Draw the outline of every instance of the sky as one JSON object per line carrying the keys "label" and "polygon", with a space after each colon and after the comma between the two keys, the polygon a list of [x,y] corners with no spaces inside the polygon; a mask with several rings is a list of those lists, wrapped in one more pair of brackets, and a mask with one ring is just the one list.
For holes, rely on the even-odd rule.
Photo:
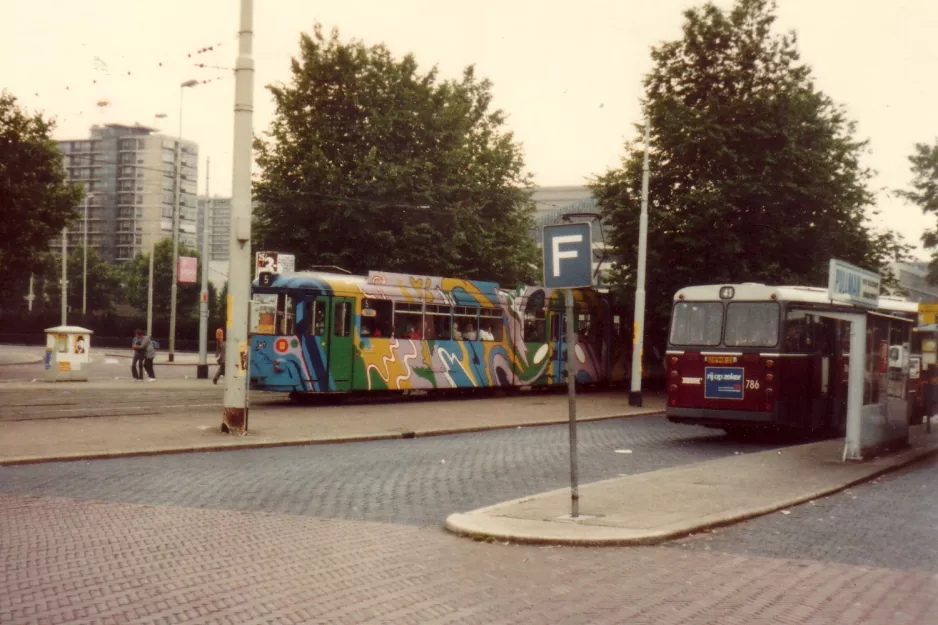
{"label": "sky", "polygon": [[[689,0],[579,0],[481,0],[461,4],[431,0],[258,0],[254,1],[255,134],[267,129],[275,110],[265,85],[289,80],[290,57],[298,53],[299,36],[319,21],[327,31],[336,26],[343,39],[386,44],[397,57],[413,52],[422,70],[437,66],[442,78],[457,78],[468,64],[493,82],[494,106],[508,113],[507,127],[523,145],[526,165],[538,186],[577,185],[618,165],[640,115],[643,76],[651,70],[650,47],[681,37],[682,11],[703,3]],[[231,195],[234,82],[232,70],[237,54],[238,0],[165,0],[155,3],[120,0],[33,0],[5,3],[6,34],[0,41],[0,88],[8,89],[28,108],[57,118],[56,139],[85,138],[92,123],[140,123],[174,136],[179,131],[180,83],[190,79],[208,81],[183,93],[182,136],[200,143],[200,193]],[[890,190],[907,188],[911,180],[908,158],[916,143],[932,143],[938,136],[938,116],[932,111],[938,99],[938,3],[933,0],[779,0],[777,32],[796,30],[803,61],[812,66],[817,86],[845,108],[857,125],[857,137],[871,141],[864,163],[877,172],[870,186],[877,192],[875,225],[895,228],[916,246],[924,229],[935,227],[935,218],[891,195]],[[205,182],[205,158],[211,159],[210,180]],[[716,0],[718,7],[731,8],[732,0]]]}

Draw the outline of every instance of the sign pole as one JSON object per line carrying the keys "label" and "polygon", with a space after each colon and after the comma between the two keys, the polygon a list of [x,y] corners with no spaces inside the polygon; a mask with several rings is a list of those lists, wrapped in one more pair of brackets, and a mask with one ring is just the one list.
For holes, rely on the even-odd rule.
{"label": "sign pole", "polygon": [[576,406],[576,368],[574,317],[574,295],[572,290],[568,289],[565,291],[566,309],[566,359],[568,394],[569,428],[571,487],[571,518],[577,518],[579,514],[577,439]]}
{"label": "sign pole", "polygon": [[543,237],[544,285],[548,289],[563,291],[565,299],[566,342],[566,370],[568,390],[569,431],[571,486],[571,518],[577,518],[579,514],[578,465],[577,448],[576,399],[576,383],[577,365],[575,323],[575,301],[573,289],[582,288],[592,288],[592,262],[591,223],[572,223],[544,226]]}

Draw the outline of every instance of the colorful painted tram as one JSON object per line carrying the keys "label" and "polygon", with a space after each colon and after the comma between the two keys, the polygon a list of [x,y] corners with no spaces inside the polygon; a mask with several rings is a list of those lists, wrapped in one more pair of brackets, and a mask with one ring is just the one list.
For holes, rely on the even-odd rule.
{"label": "colorful painted tram", "polygon": [[[539,287],[520,287],[513,291],[501,289],[497,283],[370,271],[367,277],[321,272],[262,274],[253,287],[249,365],[251,389],[298,394],[534,387],[566,384],[566,349],[563,293]],[[588,290],[575,292],[577,382],[584,385],[625,382],[627,375],[630,327],[611,303],[609,295]]]}

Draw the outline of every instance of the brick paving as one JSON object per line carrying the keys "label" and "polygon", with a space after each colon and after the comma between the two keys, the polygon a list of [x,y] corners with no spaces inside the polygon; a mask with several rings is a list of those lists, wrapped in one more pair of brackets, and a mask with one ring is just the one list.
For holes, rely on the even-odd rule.
{"label": "brick paving", "polygon": [[938,574],[938,485],[935,478],[938,471],[938,459],[933,458],[910,466],[896,473],[884,475],[872,482],[855,486],[845,491],[792,508],[786,514],[779,512],[738,525],[721,528],[671,544],[675,548],[723,552],[736,554],[800,558],[857,565],[886,567],[926,571]]}
{"label": "brick paving", "polygon": [[0,544],[0,622],[9,625],[72,623],[169,623],[502,624],[585,623],[678,625],[841,624],[865,623],[899,625],[938,622],[938,581],[933,574],[815,562],[657,548],[608,549],[546,548],[478,543],[448,535],[440,529],[262,513],[152,506],[0,494],[3,540]]}

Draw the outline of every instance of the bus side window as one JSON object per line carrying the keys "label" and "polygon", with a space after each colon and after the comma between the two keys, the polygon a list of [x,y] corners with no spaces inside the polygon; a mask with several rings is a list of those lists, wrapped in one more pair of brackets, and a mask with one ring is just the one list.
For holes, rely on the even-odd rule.
{"label": "bus side window", "polygon": [[793,353],[813,353],[816,349],[815,337],[816,325],[817,325],[815,317],[800,311],[789,311],[786,316],[786,324],[785,351]]}

